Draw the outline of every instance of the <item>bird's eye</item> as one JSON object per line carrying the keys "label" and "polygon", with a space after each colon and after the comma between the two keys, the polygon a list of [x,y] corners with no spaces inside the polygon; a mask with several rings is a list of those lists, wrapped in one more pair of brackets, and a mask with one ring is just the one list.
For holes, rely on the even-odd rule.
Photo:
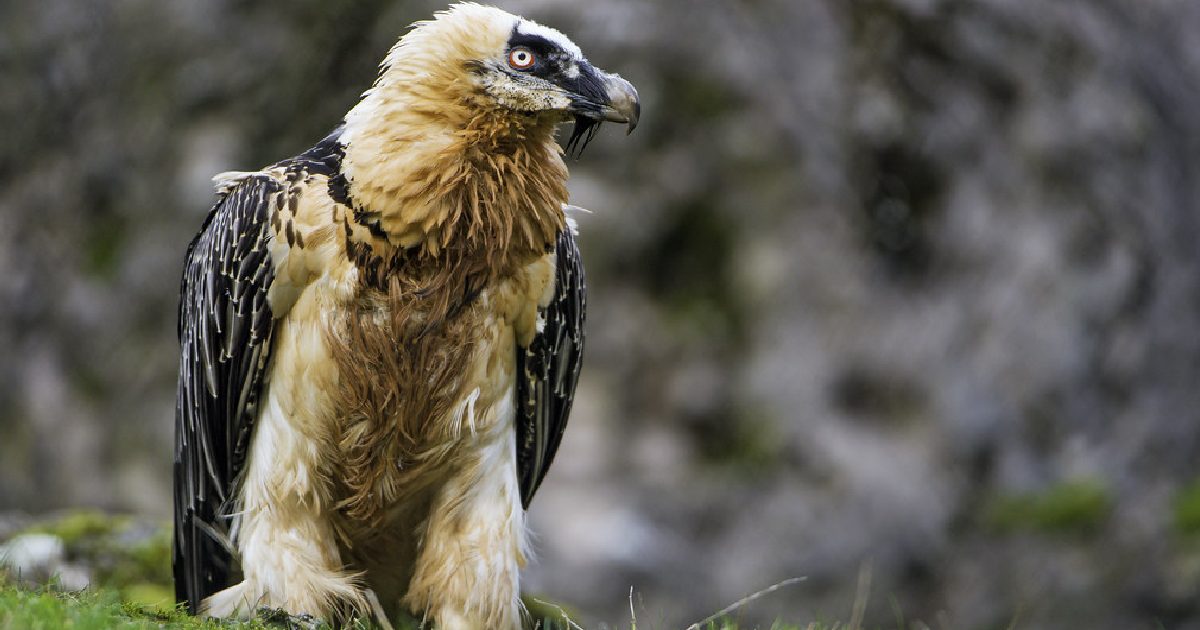
{"label": "bird's eye", "polygon": [[511,50],[508,59],[510,66],[519,70],[525,70],[530,68],[535,64],[536,58],[533,52],[526,48],[520,47]]}

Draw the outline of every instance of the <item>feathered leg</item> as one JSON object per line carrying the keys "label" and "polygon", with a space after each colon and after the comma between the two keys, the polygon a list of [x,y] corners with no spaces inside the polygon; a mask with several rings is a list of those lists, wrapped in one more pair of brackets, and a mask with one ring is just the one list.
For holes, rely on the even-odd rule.
{"label": "feathered leg", "polygon": [[518,581],[519,570],[528,556],[525,528],[525,515],[520,500],[515,464],[515,447],[510,420],[486,434],[473,436],[479,447],[464,449],[473,453],[454,472],[434,501],[413,578],[403,604],[410,610],[428,615],[441,630],[510,630],[520,628],[521,610]]}
{"label": "feathered leg", "polygon": [[206,599],[201,608],[203,614],[220,617],[247,617],[262,607],[282,609],[294,615],[307,614],[324,619],[342,618],[352,611],[362,614],[370,610],[354,576],[344,571],[329,512],[332,506],[321,488],[317,448],[288,422],[275,397],[271,396],[257,426],[243,484],[235,536],[245,580]]}

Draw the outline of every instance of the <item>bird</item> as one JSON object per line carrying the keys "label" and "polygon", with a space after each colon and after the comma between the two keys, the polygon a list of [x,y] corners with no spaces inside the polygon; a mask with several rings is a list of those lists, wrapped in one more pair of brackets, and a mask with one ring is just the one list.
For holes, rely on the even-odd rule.
{"label": "bird", "polygon": [[[217,200],[187,250],[181,282],[178,321],[180,364],[175,418],[173,567],[177,600],[193,614],[224,618],[249,617],[264,608],[340,623],[356,618],[394,619],[408,614],[445,629],[519,628],[523,621],[518,572],[532,558],[525,514],[562,441],[582,363],[586,300],[584,272],[568,203],[566,153],[582,151],[603,121],[636,127],[642,107],[635,87],[619,75],[599,69],[561,32],[494,7],[462,2],[412,25],[384,57],[374,82],[328,136],[297,155],[256,171],[217,174]],[[575,123],[564,149],[555,136],[559,125]]]}

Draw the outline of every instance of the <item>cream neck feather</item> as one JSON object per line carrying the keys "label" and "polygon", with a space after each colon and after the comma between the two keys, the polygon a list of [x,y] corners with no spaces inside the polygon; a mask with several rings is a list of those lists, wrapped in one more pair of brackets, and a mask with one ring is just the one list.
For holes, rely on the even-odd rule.
{"label": "cream neck feather", "polygon": [[403,37],[388,55],[379,79],[348,114],[341,139],[346,149],[343,164],[351,198],[365,220],[381,227],[391,244],[435,256],[445,248],[478,250],[489,258],[545,252],[565,223],[561,208],[567,200],[566,168],[553,134],[558,118],[552,115],[530,115],[502,108],[481,90],[470,70],[470,60],[484,58],[489,50],[503,50],[506,41],[501,35],[483,36],[479,33],[507,33],[512,29],[493,22],[508,19],[504,12],[479,7],[465,18],[424,22]]}

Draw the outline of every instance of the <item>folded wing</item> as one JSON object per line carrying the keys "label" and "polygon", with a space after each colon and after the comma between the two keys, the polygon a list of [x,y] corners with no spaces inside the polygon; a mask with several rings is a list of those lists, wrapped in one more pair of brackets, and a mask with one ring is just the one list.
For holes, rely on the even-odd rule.
{"label": "folded wing", "polygon": [[240,579],[230,543],[230,515],[238,478],[244,465],[269,359],[274,318],[266,296],[275,274],[268,248],[272,207],[283,185],[263,173],[241,177],[225,189],[196,238],[189,246],[181,286],[178,328],[181,356],[176,408],[174,569],[177,599],[195,613],[203,599]]}
{"label": "folded wing", "polygon": [[551,301],[540,314],[545,324],[527,348],[517,347],[517,400],[518,404],[516,434],[518,472],[523,504],[527,509],[556,453],[568,420],[582,363],[586,298],[584,271],[575,239],[569,229],[565,229],[557,236],[555,290]]}

